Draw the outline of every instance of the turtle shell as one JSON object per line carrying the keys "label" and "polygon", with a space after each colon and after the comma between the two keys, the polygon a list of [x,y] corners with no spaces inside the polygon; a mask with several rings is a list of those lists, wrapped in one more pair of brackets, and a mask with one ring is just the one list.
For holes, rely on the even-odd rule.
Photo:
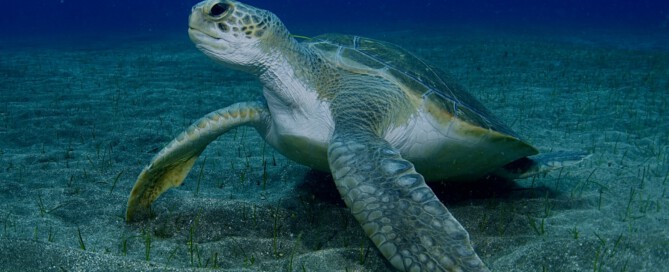
{"label": "turtle shell", "polygon": [[363,37],[335,34],[324,34],[308,40],[306,45],[319,52],[327,59],[339,67],[355,73],[364,73],[380,75],[397,83],[411,96],[426,100],[436,105],[436,109],[467,123],[484,129],[491,130],[519,139],[515,133],[491,114],[487,109],[461,86],[440,70],[432,67],[417,57],[405,50],[393,44]]}

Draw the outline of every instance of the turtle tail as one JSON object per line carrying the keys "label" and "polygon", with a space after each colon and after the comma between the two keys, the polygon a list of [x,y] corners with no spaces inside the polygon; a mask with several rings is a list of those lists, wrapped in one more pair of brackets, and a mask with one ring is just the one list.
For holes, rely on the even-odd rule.
{"label": "turtle tail", "polygon": [[530,177],[550,171],[578,164],[592,155],[590,153],[582,151],[556,151],[558,152],[542,153],[537,155],[525,157],[509,163],[493,173],[495,175],[509,179],[522,179]]}

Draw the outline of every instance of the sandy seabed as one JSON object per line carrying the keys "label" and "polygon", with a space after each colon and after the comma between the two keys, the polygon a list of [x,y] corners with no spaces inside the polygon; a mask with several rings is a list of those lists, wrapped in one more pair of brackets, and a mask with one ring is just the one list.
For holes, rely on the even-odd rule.
{"label": "sandy seabed", "polygon": [[[139,172],[152,156],[188,125],[205,114],[238,101],[257,100],[261,86],[251,76],[227,70],[206,58],[183,35],[175,38],[114,40],[47,44],[24,42],[0,43],[0,271],[158,271],[215,269],[235,271],[387,271],[391,268],[362,231],[341,200],[330,177],[289,161],[264,143],[252,128],[239,128],[219,138],[203,154],[182,186],[167,192],[153,205],[154,218],[129,225],[124,220],[127,196]],[[531,34],[444,30],[427,32],[407,31],[376,33],[369,36],[397,43],[453,75],[510,127],[541,150],[584,150],[593,154],[586,162],[543,176],[511,183],[433,184],[433,189],[469,232],[476,250],[484,261],[494,271],[664,271],[669,260],[669,51],[650,38],[644,41],[613,32]]]}

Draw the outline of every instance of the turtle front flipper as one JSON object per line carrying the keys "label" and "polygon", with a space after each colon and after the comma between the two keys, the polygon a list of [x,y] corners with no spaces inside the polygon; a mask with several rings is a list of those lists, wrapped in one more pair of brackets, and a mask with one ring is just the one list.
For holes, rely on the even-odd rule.
{"label": "turtle front flipper", "polygon": [[466,231],[438,199],[426,184],[422,176],[415,171],[411,163],[400,156],[399,152],[384,140],[371,133],[342,133],[336,130],[328,150],[329,164],[338,189],[351,212],[380,251],[395,268],[404,271],[489,271],[473,249]]}
{"label": "turtle front flipper", "polygon": [[252,125],[261,126],[265,124],[267,111],[265,105],[260,102],[236,103],[225,108],[212,112],[195,122],[173,140],[154,157],[149,165],[145,167],[139,176],[129,196],[126,213],[126,220],[131,221],[136,217],[148,213],[151,203],[167,190],[181,184],[191,169],[193,165],[206,146],[221,135],[231,129],[241,125]]}

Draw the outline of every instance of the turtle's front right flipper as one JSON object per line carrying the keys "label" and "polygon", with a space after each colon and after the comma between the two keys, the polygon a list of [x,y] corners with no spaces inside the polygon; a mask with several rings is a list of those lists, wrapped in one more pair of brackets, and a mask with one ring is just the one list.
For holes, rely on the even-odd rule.
{"label": "turtle's front right flipper", "polygon": [[410,162],[402,158],[397,150],[393,148],[384,140],[370,133],[361,132],[345,133],[335,131],[328,152],[329,164],[338,189],[351,212],[380,251],[394,267],[402,271],[489,271],[471,246],[468,233],[437,198]]}
{"label": "turtle's front right flipper", "polygon": [[131,221],[135,218],[148,213],[151,203],[167,190],[172,187],[179,186],[188,174],[198,157],[210,142],[229,130],[241,125],[261,125],[265,124],[268,112],[266,106],[260,102],[248,102],[235,104],[208,114],[194,123],[162,149],[143,170],[139,176],[129,196],[126,214],[126,220]]}

